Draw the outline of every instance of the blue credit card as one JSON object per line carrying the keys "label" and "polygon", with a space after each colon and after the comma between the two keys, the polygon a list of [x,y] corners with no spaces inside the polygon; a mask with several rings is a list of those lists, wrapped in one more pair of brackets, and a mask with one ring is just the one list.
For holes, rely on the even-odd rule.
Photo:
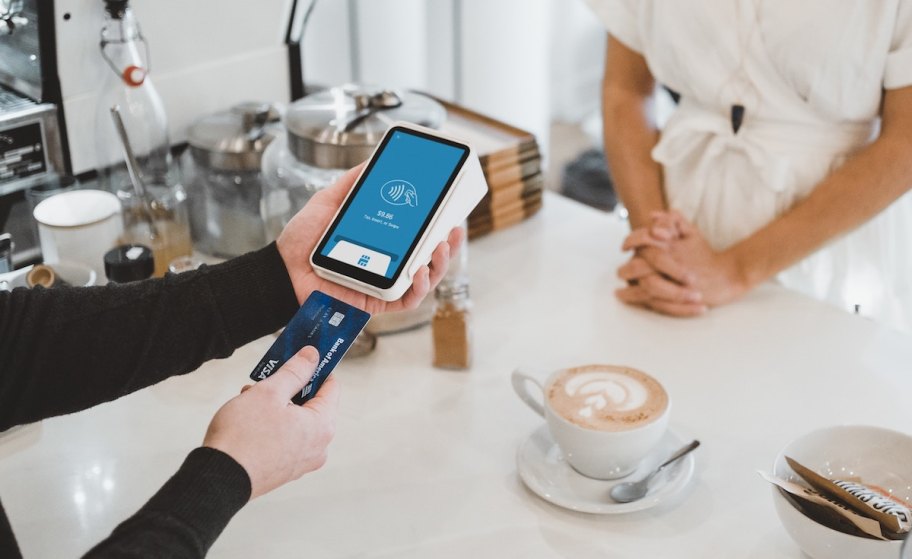
{"label": "blue credit card", "polygon": [[307,346],[313,346],[318,350],[320,357],[313,377],[300,393],[292,397],[292,402],[301,405],[313,397],[324,381],[342,358],[355,339],[369,321],[371,314],[334,298],[319,291],[313,291],[251,373],[250,378],[256,382],[269,377],[300,350]]}

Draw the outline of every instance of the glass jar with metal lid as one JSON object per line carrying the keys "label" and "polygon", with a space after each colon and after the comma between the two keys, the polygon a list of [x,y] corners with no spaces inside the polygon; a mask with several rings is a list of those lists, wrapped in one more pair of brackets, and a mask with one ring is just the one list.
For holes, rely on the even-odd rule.
{"label": "glass jar with metal lid", "polygon": [[283,120],[288,133],[268,146],[263,158],[264,189],[261,210],[266,229],[267,240],[274,240],[293,215],[318,191],[330,185],[348,169],[367,160],[391,124],[397,121],[404,121],[439,129],[446,117],[446,110],[430,97],[414,92],[396,91],[368,86],[350,84],[313,93],[289,106]]}
{"label": "glass jar with metal lid", "polygon": [[236,105],[229,110],[206,116],[195,122],[188,131],[189,148],[181,160],[189,199],[191,231],[197,250],[222,257],[232,257],[260,248],[267,243],[260,211],[260,204],[263,189],[261,168],[263,153],[279,133],[279,114],[273,106],[267,103],[248,102]]}

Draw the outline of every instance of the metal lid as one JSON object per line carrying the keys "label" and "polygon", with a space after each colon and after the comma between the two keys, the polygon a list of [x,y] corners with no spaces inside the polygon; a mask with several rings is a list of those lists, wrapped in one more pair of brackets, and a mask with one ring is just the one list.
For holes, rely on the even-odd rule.
{"label": "metal lid", "polygon": [[188,140],[193,157],[198,164],[204,167],[230,171],[251,171],[259,169],[263,152],[276,135],[275,127],[269,125],[278,119],[278,114],[269,103],[246,102],[236,105],[229,110],[206,116],[196,121],[188,130]]}
{"label": "metal lid", "polygon": [[290,106],[285,117],[289,149],[299,161],[321,168],[339,169],[352,167],[368,158],[390,125],[397,121],[405,121],[433,128],[439,128],[447,117],[444,107],[428,96],[413,92],[397,91],[362,85],[349,84],[311,94]]}
{"label": "metal lid", "polygon": [[435,288],[435,296],[438,301],[449,300],[455,300],[468,299],[470,295],[469,284],[467,278],[462,278],[452,281],[443,281]]}

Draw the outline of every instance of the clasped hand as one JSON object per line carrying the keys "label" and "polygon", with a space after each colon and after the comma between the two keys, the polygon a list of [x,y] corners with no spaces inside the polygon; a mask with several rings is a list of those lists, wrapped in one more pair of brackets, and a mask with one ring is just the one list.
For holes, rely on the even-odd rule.
{"label": "clasped hand", "polygon": [[735,261],[730,252],[714,250],[699,230],[676,210],[652,213],[650,225],[634,229],[624,241],[623,250],[633,252],[632,258],[618,269],[618,275],[629,285],[616,291],[617,298],[626,303],[639,306],[668,315],[684,317],[701,315],[710,308],[728,303],[741,295],[746,289]]}

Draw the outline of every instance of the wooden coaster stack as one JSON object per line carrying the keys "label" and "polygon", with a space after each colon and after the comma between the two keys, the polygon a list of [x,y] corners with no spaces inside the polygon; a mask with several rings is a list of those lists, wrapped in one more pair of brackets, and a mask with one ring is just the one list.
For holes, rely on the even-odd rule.
{"label": "wooden coaster stack", "polygon": [[541,166],[541,155],[535,137],[530,133],[490,118],[460,106],[438,99],[448,111],[447,120],[441,130],[472,143],[478,152],[483,170],[489,186],[489,192],[468,218],[469,235],[471,239],[514,225],[535,214],[542,206],[542,195],[544,184]]}

